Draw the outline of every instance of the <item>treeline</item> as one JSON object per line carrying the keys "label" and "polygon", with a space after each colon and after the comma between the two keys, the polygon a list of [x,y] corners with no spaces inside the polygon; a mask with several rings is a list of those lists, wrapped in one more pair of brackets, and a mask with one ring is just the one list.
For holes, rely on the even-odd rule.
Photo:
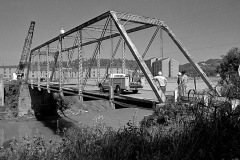
{"label": "treeline", "polygon": [[[208,76],[216,76],[218,74],[216,70],[217,70],[217,66],[222,62],[222,59],[209,59],[209,60],[197,63],[199,64],[199,65],[206,74]],[[195,75],[195,77],[199,76],[195,70],[190,63],[187,63],[179,66],[179,70],[181,71],[185,70],[189,76],[194,77]]]}

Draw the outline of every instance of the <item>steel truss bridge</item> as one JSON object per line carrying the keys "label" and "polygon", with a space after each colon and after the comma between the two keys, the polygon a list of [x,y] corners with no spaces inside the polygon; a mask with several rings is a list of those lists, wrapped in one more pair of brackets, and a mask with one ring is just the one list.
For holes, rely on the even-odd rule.
{"label": "steel truss bridge", "polygon": [[[186,49],[169,28],[164,21],[158,19],[135,15],[127,13],[112,11],[108,11],[72,29],[67,31],[44,43],[32,49],[29,56],[26,78],[27,82],[33,87],[37,87],[39,90],[43,89],[60,92],[67,92],[69,84],[75,84],[74,94],[78,94],[81,98],[84,94],[86,85],[93,66],[97,64],[97,82],[100,82],[104,78],[107,73],[108,69],[106,69],[104,76],[100,77],[100,61],[101,53],[108,51],[110,62],[106,68],[108,68],[110,73],[113,73],[112,67],[113,65],[113,60],[119,49],[122,48],[121,56],[122,60],[122,73],[125,73],[125,67],[126,47],[137,63],[139,68],[135,68],[141,70],[160,104],[161,102],[166,102],[166,98],[161,89],[157,88],[156,84],[152,81],[153,77],[144,60],[144,58],[148,51],[156,36],[160,32],[165,31],[201,77],[210,89],[213,89],[213,85],[201,68],[199,66],[193,59]],[[150,40],[146,40],[148,43],[144,51],[140,51],[130,37],[130,34],[138,34],[140,31],[149,29],[151,28],[155,31]],[[83,66],[84,60],[86,55],[91,55],[91,59],[86,69]],[[114,101],[112,88],[110,85],[109,100],[110,102]],[[41,81],[42,72],[46,73],[46,82]],[[35,69],[38,72],[37,77],[33,78],[31,74]],[[75,81],[72,80],[73,68],[77,74]],[[163,44],[159,43],[161,50]],[[75,64],[75,68],[73,67],[73,63]]]}

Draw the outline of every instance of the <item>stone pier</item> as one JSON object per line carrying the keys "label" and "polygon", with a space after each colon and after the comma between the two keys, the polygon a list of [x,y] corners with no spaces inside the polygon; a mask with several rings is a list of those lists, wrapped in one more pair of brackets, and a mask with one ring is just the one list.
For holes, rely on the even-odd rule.
{"label": "stone pier", "polygon": [[19,91],[18,106],[19,111],[18,114],[19,117],[26,115],[32,110],[31,105],[31,98],[29,90],[28,84],[26,84],[22,83],[20,86]]}

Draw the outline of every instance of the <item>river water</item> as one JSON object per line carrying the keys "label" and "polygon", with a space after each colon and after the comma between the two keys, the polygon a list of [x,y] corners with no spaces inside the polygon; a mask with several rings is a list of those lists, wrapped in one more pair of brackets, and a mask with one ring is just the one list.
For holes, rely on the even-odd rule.
{"label": "river water", "polygon": [[[126,125],[129,120],[134,121],[137,126],[144,116],[150,115],[153,111],[149,110],[129,108],[124,108],[122,109],[110,109],[103,111],[92,111],[79,115],[69,115],[65,117],[54,119],[50,119],[43,121],[38,121],[33,118],[29,119],[7,120],[0,120],[0,146],[6,141],[14,137],[18,140],[22,140],[26,133],[29,137],[33,137],[35,131],[38,130],[44,137],[47,141],[51,139],[57,141],[63,136],[63,128],[73,128],[78,129],[80,125],[86,125],[90,126],[100,122],[112,127],[116,130]],[[56,132],[60,130],[60,133]]]}

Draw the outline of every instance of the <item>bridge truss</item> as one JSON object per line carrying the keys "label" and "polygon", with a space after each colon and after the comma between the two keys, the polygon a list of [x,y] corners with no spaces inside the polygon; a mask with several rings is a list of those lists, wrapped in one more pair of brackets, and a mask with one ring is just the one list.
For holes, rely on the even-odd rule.
{"label": "bridge truss", "polygon": [[[49,87],[54,80],[59,86],[59,91],[62,92],[63,86],[74,82],[78,87],[79,95],[81,96],[92,70],[93,66],[98,66],[95,69],[97,73],[97,82],[100,82],[100,58],[101,54],[108,52],[110,62],[108,65],[111,74],[112,72],[112,66],[113,60],[122,43],[122,72],[125,73],[125,60],[126,48],[128,49],[136,61],[140,69],[149,83],[159,102],[165,102],[166,98],[162,91],[157,88],[156,84],[152,81],[153,77],[143,58],[144,58],[156,35],[160,31],[165,31],[192,65],[210,89],[213,89],[213,85],[206,75],[184,47],[165,23],[164,21],[154,18],[145,17],[121,12],[109,11],[88,21],[70,30],[65,32],[46,42],[32,49],[30,54],[26,79],[32,82],[34,78],[29,76],[32,71],[37,70],[39,74],[35,78],[40,89],[42,73],[45,73],[47,89],[49,90]],[[149,29],[153,27],[155,31],[150,40],[142,55],[140,53],[130,37],[130,34],[143,30]],[[85,58],[90,55],[91,60],[87,66],[83,68],[83,64],[86,63]],[[77,73],[77,79],[73,82],[71,78],[74,73]]]}

